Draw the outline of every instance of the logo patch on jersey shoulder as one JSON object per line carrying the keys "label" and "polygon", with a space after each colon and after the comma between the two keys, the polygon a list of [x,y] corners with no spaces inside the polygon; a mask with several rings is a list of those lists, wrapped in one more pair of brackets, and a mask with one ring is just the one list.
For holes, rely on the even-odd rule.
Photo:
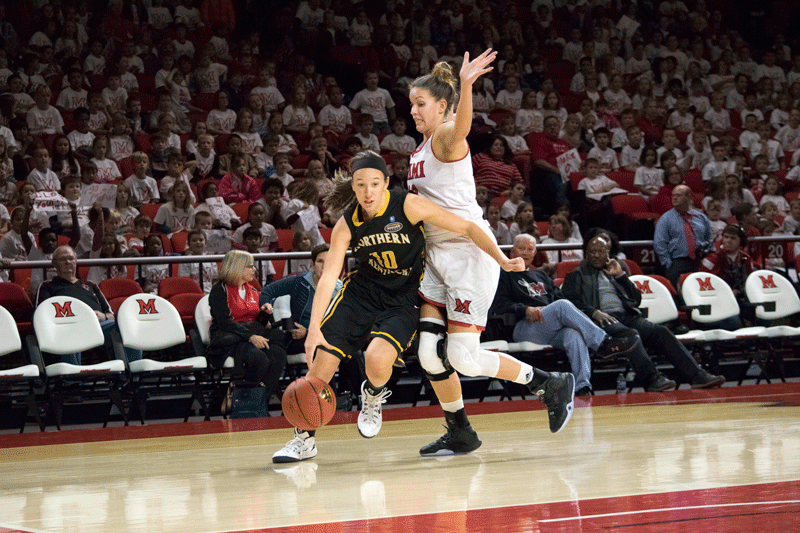
{"label": "logo patch on jersey shoulder", "polygon": [[395,233],[401,231],[404,225],[400,222],[391,222],[385,226],[384,229],[386,232]]}

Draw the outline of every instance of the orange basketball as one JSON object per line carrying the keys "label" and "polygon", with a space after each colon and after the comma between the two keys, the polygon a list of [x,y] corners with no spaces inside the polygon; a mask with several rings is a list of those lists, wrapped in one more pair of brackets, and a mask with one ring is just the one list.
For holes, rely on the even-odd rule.
{"label": "orange basketball", "polygon": [[294,426],[300,429],[310,431],[328,423],[334,415],[336,408],[336,397],[329,384],[313,376],[308,375],[299,378],[290,384],[285,391],[282,398],[282,407],[285,418]]}

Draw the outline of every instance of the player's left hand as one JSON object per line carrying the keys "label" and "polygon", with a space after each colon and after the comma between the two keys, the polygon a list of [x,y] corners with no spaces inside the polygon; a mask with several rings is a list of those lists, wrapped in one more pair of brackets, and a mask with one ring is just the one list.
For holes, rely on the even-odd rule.
{"label": "player's left hand", "polygon": [[498,53],[490,48],[470,62],[469,56],[469,52],[465,52],[464,59],[460,72],[460,77],[462,86],[466,84],[471,84],[481,76],[493,70],[493,67],[489,66],[495,58]]}
{"label": "player's left hand", "polygon": [[524,260],[520,257],[515,258],[507,260],[501,264],[501,268],[507,272],[520,272],[525,270],[525,265]]}

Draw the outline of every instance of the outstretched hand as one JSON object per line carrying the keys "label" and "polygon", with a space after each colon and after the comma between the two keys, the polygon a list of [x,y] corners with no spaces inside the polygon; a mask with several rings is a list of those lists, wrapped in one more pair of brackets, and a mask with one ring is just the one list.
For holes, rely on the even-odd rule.
{"label": "outstretched hand", "polygon": [[495,58],[498,53],[490,48],[470,62],[469,56],[469,52],[465,52],[462,66],[460,72],[461,85],[470,85],[476,81],[479,77],[493,70],[493,67],[489,66]]}
{"label": "outstretched hand", "polygon": [[522,257],[517,257],[504,262],[501,266],[502,269],[507,272],[520,272],[525,270],[525,263]]}

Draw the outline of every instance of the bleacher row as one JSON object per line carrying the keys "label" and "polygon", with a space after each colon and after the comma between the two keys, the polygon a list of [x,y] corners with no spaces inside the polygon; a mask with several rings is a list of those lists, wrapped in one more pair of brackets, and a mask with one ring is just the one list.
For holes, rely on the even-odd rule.
{"label": "bleacher row", "polygon": [[[113,336],[113,356],[110,360],[98,349],[79,366],[47,361],[51,356],[103,348],[103,335],[94,311],[81,302],[65,296],[48,299],[34,310],[24,291],[13,283],[0,284],[0,292],[4,297],[0,314],[0,355],[7,356],[0,372],[0,398],[24,406],[28,416],[21,416],[21,432],[31,416],[43,431],[51,418],[60,429],[65,400],[77,404],[106,402],[106,423],[112,406],[116,406],[126,425],[133,413],[145,424],[148,398],[166,395],[188,397],[185,420],[196,402],[206,419],[219,414],[215,409],[225,392],[232,362],[230,357],[222,369],[211,368],[205,358],[211,320],[207,297],[193,280],[186,278],[163,279],[158,295],[143,293],[135,281],[107,279],[100,286],[115,311],[120,335]],[[718,373],[724,361],[739,362],[726,373],[741,384],[752,362],[760,364],[759,380],[773,374],[784,380],[784,354],[795,354],[800,328],[784,325],[749,327],[734,331],[697,328],[741,313],[733,292],[722,279],[707,273],[686,274],[680,288],[684,304],[678,305],[677,291],[663,276],[634,274],[631,278],[642,293],[641,311],[652,322],[662,324],[684,323],[694,329],[678,336],[702,363]],[[770,270],[758,270],[749,276],[744,287],[759,319],[779,322],[800,313],[800,299],[788,280]],[[513,317],[493,316],[490,321],[482,348],[507,352],[545,369],[570,369],[563,352],[528,342],[510,342],[509,325],[513,330]],[[427,400],[433,397],[413,353],[406,353],[405,377],[418,384],[410,400],[415,405],[427,387]],[[626,360],[596,360],[593,382],[620,372],[627,376],[630,369]],[[284,384],[305,372],[305,354],[290,354]],[[288,296],[275,303],[274,324],[290,316]],[[500,383],[500,398],[525,394],[510,384]],[[123,347],[146,351],[142,361],[128,361]],[[492,379],[478,378],[482,384],[481,400],[491,394]],[[634,381],[627,382],[630,390],[638,384]],[[659,354],[649,354],[660,362]]]}

